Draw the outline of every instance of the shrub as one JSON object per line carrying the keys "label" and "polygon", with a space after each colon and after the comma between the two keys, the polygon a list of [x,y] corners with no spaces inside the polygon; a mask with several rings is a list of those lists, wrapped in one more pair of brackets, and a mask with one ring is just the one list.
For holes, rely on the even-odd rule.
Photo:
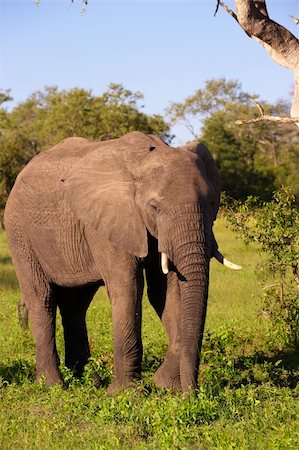
{"label": "shrub", "polygon": [[242,238],[246,243],[253,242],[259,245],[260,252],[266,256],[261,266],[266,276],[271,276],[274,281],[264,287],[264,292],[262,300],[262,312],[269,319],[269,323],[272,341],[279,342],[285,345],[295,347],[299,345],[299,212],[295,197],[290,188],[283,187],[274,193],[272,201],[260,204],[258,197],[250,197],[244,202],[234,200],[224,195],[223,200],[226,220],[229,224]]}

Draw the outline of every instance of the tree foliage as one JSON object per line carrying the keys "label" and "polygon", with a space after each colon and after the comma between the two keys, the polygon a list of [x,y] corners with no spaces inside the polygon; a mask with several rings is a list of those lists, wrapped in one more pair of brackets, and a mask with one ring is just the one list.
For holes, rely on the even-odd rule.
{"label": "tree foliage", "polygon": [[282,188],[274,193],[272,201],[261,204],[258,198],[250,196],[245,202],[235,201],[227,196],[223,202],[226,209],[226,219],[230,225],[241,237],[246,243],[253,242],[257,244],[265,257],[261,267],[266,275],[273,277],[270,285],[265,286],[262,306],[263,312],[269,320],[272,339],[288,345],[299,346],[299,212],[293,192],[288,188]]}
{"label": "tree foliage", "polygon": [[[172,103],[168,111],[172,123],[183,122],[195,139],[203,141],[209,148],[217,162],[222,182],[222,189],[235,198],[245,198],[249,195],[257,195],[264,199],[270,199],[274,189],[284,184],[291,185],[299,195],[299,185],[296,174],[296,167],[299,157],[298,131],[294,124],[283,125],[271,122],[263,122],[242,127],[236,125],[235,120],[240,119],[256,118],[259,113],[251,100],[259,97],[243,91],[240,82],[222,79],[208,80],[203,89],[199,89],[180,103]],[[289,102],[279,101],[274,105],[263,102],[264,111],[271,115],[284,114],[290,109]]]}
{"label": "tree foliage", "polygon": [[100,96],[94,96],[91,91],[80,88],[76,88],[69,90],[60,90],[56,87],[46,87],[44,91],[38,91],[34,93],[24,102],[15,108],[10,114],[11,126],[18,126],[19,130],[25,130],[27,136],[36,143],[39,152],[67,137],[78,136],[96,140],[105,140],[120,137],[125,133],[134,130],[138,130],[161,135],[166,140],[170,140],[169,127],[160,115],[151,116],[142,112],[138,102],[144,98],[140,92],[134,93],[126,89],[120,84],[110,84],[108,90]]}

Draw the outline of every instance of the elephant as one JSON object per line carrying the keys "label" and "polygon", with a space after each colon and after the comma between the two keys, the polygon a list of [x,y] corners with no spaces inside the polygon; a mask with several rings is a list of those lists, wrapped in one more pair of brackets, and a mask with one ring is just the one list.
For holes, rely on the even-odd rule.
{"label": "elephant", "polygon": [[43,377],[46,385],[64,384],[58,368],[60,363],[55,340],[56,311],[58,307],[62,318],[65,346],[65,364],[80,377],[90,356],[90,351],[86,326],[86,312],[94,295],[100,286],[106,286],[112,309],[114,348],[114,378],[108,389],[111,394],[128,387],[141,378],[142,344],[141,331],[142,311],[141,307],[145,275],[149,301],[164,324],[170,342],[163,362],[153,377],[158,387],[188,393],[197,388],[200,354],[207,306],[210,258],[214,257],[236,269],[241,267],[228,262],[219,251],[213,230],[220,199],[220,183],[215,161],[205,146],[197,142],[174,148],[156,136],[133,131],[120,138],[97,142],[78,137],[68,138],[34,157],[19,174],[7,202],[4,219],[11,253],[21,292],[21,304],[28,308],[36,350],[36,379]]}

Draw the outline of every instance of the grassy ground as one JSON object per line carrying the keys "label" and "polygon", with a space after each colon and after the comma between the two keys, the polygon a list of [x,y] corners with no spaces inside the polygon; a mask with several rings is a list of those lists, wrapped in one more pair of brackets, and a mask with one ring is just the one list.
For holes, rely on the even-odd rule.
{"label": "grassy ground", "polygon": [[[212,261],[209,306],[200,375],[200,389],[187,401],[182,396],[156,390],[152,380],[153,373],[162,361],[167,345],[167,340],[164,331],[145,297],[144,302],[143,336],[144,346],[143,381],[133,390],[129,390],[115,397],[108,397],[105,388],[96,389],[92,385],[92,372],[96,370],[106,386],[110,382],[112,370],[111,311],[104,289],[98,292],[88,312],[88,320],[92,357],[82,381],[76,380],[64,367],[63,374],[69,385],[68,390],[57,387],[47,389],[41,384],[34,384],[34,345],[30,331],[21,331],[17,321],[16,307],[19,297],[18,287],[10,259],[4,232],[0,236],[0,420],[0,449],[7,449],[164,449],[298,449],[299,436],[298,367],[298,356],[294,352],[278,351],[271,345],[264,320],[258,314],[260,305],[261,281],[254,270],[259,257],[254,247],[244,247],[220,221],[216,226],[216,234],[222,251],[231,259],[245,267],[241,272],[233,272]],[[58,318],[58,346],[63,360],[63,344],[61,324]]]}

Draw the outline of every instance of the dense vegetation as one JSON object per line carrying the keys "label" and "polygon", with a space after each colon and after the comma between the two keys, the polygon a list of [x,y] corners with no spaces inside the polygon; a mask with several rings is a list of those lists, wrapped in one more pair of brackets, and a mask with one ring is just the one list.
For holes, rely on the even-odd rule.
{"label": "dense vegetation", "polygon": [[203,89],[199,89],[180,103],[172,103],[168,111],[173,123],[182,122],[189,130],[195,139],[199,139],[206,144],[216,160],[220,171],[223,191],[237,199],[244,199],[249,195],[256,195],[265,200],[269,200],[274,190],[282,185],[291,186],[298,198],[299,184],[297,173],[297,169],[299,162],[299,151],[298,128],[293,124],[288,125],[269,122],[262,122],[243,126],[237,125],[234,121],[259,117],[259,112],[253,101],[258,100],[263,106],[265,113],[272,115],[286,115],[290,107],[289,103],[282,100],[273,105],[261,101],[258,96],[243,91],[239,82],[222,79],[207,81]]}
{"label": "dense vegetation", "polygon": [[[264,276],[266,283],[263,288],[262,303],[262,312],[268,322],[270,339],[274,345],[288,346],[299,349],[299,212],[295,196],[289,188],[283,187],[274,193],[273,200],[261,203],[259,198],[251,196],[244,202],[238,201],[224,195],[223,204],[225,208],[225,218],[234,231],[238,233],[246,243],[252,242],[257,244],[260,251],[264,257],[259,267]],[[267,278],[272,276],[272,281],[269,285]]]}
{"label": "dense vegetation", "polygon": [[[112,398],[107,396],[106,387],[111,380],[112,366],[112,354],[111,309],[104,290],[99,291],[88,312],[88,319],[92,356],[83,381],[76,380],[64,368],[64,377],[70,386],[66,389],[56,387],[47,389],[41,384],[34,385],[34,345],[31,332],[22,331],[18,324],[16,308],[20,296],[10,258],[4,233],[0,234],[0,299],[1,303],[0,326],[0,400],[0,448],[42,449],[122,449],[126,448],[139,449],[234,449],[276,449],[293,450],[299,441],[298,356],[294,350],[276,347],[270,342],[265,317],[260,315],[262,289],[259,274],[255,268],[261,257],[252,243],[245,247],[219,219],[215,227],[220,247],[225,253],[245,267],[237,274],[212,261],[209,305],[200,376],[200,388],[189,401],[180,396],[157,390],[153,383],[153,373],[162,360],[167,344],[166,334],[144,295],[143,334],[144,344],[143,381],[136,389],[126,391]],[[92,388],[92,370],[97,371],[103,382],[103,388]],[[63,361],[63,341],[60,317],[58,317],[58,346]]]}
{"label": "dense vegetation", "polygon": [[274,190],[282,185],[291,186],[299,199],[299,183],[297,173],[299,158],[298,128],[293,124],[262,123],[244,126],[235,125],[235,120],[255,117],[259,114],[251,99],[257,99],[262,103],[266,113],[285,115],[291,106],[286,101],[279,101],[274,106],[262,101],[256,96],[243,91],[239,82],[221,79],[207,81],[203,89],[199,89],[180,103],[171,103],[165,116],[145,114],[142,110],[142,93],[129,91],[119,84],[111,84],[106,92],[99,96],[80,88],[75,88],[68,91],[60,90],[55,87],[48,87],[43,91],[34,92],[28,99],[9,111],[7,107],[11,98],[9,90],[0,92],[0,225],[6,199],[16,176],[23,166],[36,154],[50,147],[66,137],[79,136],[97,140],[104,140],[118,137],[129,131],[138,130],[159,135],[169,143],[172,139],[170,123],[183,122],[195,140],[201,140],[207,145],[215,158],[220,171],[222,182],[222,190],[236,199],[244,199],[249,195],[257,195],[265,200],[269,200]]}

